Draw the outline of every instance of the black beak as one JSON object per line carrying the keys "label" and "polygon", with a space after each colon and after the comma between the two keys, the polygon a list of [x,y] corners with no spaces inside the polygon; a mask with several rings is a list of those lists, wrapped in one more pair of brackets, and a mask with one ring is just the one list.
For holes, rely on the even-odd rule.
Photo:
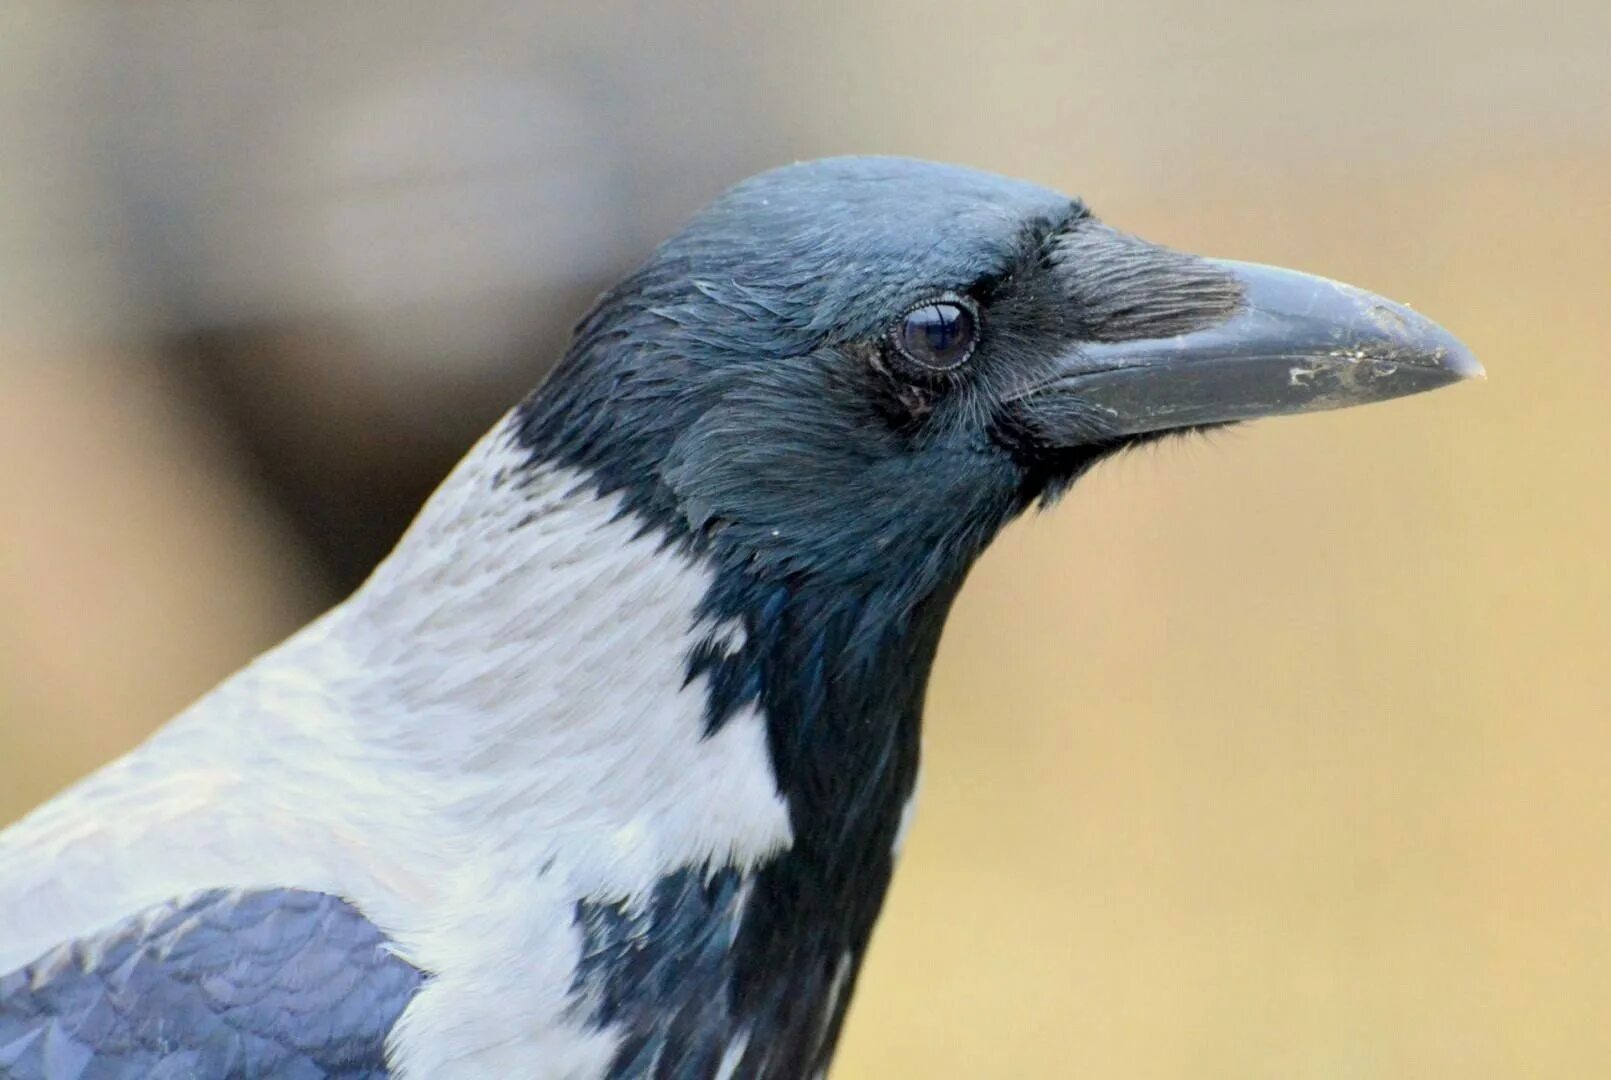
{"label": "black beak", "polygon": [[1445,329],[1404,306],[1339,282],[1279,268],[1220,260],[1201,260],[1239,283],[1242,300],[1228,316],[1210,325],[1173,336],[1083,343],[1061,358],[1053,375],[1028,395],[1042,437],[1066,445],[1096,437],[1116,437],[1261,417],[1341,408],[1419,393],[1485,374],[1473,355]]}

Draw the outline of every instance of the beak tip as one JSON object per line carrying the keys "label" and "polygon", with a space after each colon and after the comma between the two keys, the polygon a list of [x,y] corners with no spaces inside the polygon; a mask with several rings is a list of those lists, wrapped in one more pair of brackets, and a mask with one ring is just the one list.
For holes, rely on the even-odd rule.
{"label": "beak tip", "polygon": [[1380,328],[1390,352],[1402,347],[1410,355],[1420,353],[1422,360],[1441,372],[1446,384],[1470,380],[1486,380],[1486,370],[1468,347],[1445,328],[1406,305],[1363,294],[1368,306],[1361,324]]}
{"label": "beak tip", "polygon": [[1469,350],[1462,347],[1452,351],[1446,359],[1445,367],[1458,379],[1484,381],[1487,377],[1486,369]]}

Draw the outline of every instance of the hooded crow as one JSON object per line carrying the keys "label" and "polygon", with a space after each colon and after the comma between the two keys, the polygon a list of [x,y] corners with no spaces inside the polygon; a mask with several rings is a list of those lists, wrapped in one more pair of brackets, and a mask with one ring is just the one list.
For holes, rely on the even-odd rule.
{"label": "hooded crow", "polygon": [[1473,357],[1447,332],[1407,308],[1349,286],[1296,272],[1176,253],[1115,230],[1064,194],[968,169],[894,158],[840,158],[781,167],[733,187],[593,306],[553,375],[469,452],[386,560],[351,598],[219,686],[143,744],[0,834],[0,1074],[7,1077],[812,1078],[826,1072],[892,871],[918,774],[921,706],[943,621],[973,561],[1010,519],[1059,493],[1105,455],[1173,431],[1396,398],[1481,373]]}

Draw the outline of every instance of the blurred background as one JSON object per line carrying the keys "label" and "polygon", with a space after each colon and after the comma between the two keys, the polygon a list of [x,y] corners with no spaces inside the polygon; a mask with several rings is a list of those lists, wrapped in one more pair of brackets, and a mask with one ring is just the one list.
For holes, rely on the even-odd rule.
{"label": "blurred background", "polygon": [[53,0],[0,7],[0,821],[128,747],[207,687],[355,586],[469,442],[543,374],[591,298],[718,189],[763,166],[836,152],[893,152],[965,162],[1081,194],[1109,221],[1175,247],[1323,272],[1411,303],[1460,333],[1489,367],[1490,381],[1362,410],[1268,423],[1109,462],[1053,512],[1015,526],[982,562],[952,618],[930,698],[923,806],[859,993],[835,1077],[1582,1077],[1611,1071],[1611,302],[1611,4],[1369,0],[1317,5],[1042,0],[1000,8],[948,0],[827,0],[810,5],[623,4]]}

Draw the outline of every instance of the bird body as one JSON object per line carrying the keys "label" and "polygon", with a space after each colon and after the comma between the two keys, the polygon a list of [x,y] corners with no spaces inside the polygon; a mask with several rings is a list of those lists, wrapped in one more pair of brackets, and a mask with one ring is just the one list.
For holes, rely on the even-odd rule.
{"label": "bird body", "polygon": [[0,835],[0,1076],[813,1077],[826,1071],[912,809],[923,695],[946,614],[974,559],[1008,520],[1122,446],[1180,427],[1379,399],[1453,381],[1470,359],[1431,323],[1343,285],[1167,252],[1106,228],[1074,200],[1019,181],[901,159],[836,159],[768,172],[728,193],[594,307],[553,376],[482,439],[430,500],[396,550],[350,599],[227,681],[140,746]]}
{"label": "bird body", "polygon": [[[290,888],[345,897],[379,927],[399,955],[432,976],[397,1035],[397,1057],[431,1077],[452,1062],[493,1075],[517,1075],[526,1061],[553,1063],[556,1075],[586,1075],[611,1048],[578,1014],[570,989],[586,937],[573,912],[584,897],[646,898],[675,867],[712,865],[745,869],[790,843],[790,823],[767,764],[764,730],[753,708],[704,739],[704,701],[684,690],[687,652],[702,639],[727,644],[742,629],[695,621],[710,575],[622,519],[573,472],[520,473],[522,453],[504,430],[477,447],[433,499],[397,552],[353,598],[236,676],[129,755],[6,832],[0,842],[0,904],[11,914],[0,966],[10,971],[60,942],[83,938],[171,900],[222,887],[259,892]],[[513,1030],[530,1031],[529,1046],[508,1043]],[[419,679],[421,656],[433,658],[432,674]],[[501,482],[508,498],[486,497]]]}

